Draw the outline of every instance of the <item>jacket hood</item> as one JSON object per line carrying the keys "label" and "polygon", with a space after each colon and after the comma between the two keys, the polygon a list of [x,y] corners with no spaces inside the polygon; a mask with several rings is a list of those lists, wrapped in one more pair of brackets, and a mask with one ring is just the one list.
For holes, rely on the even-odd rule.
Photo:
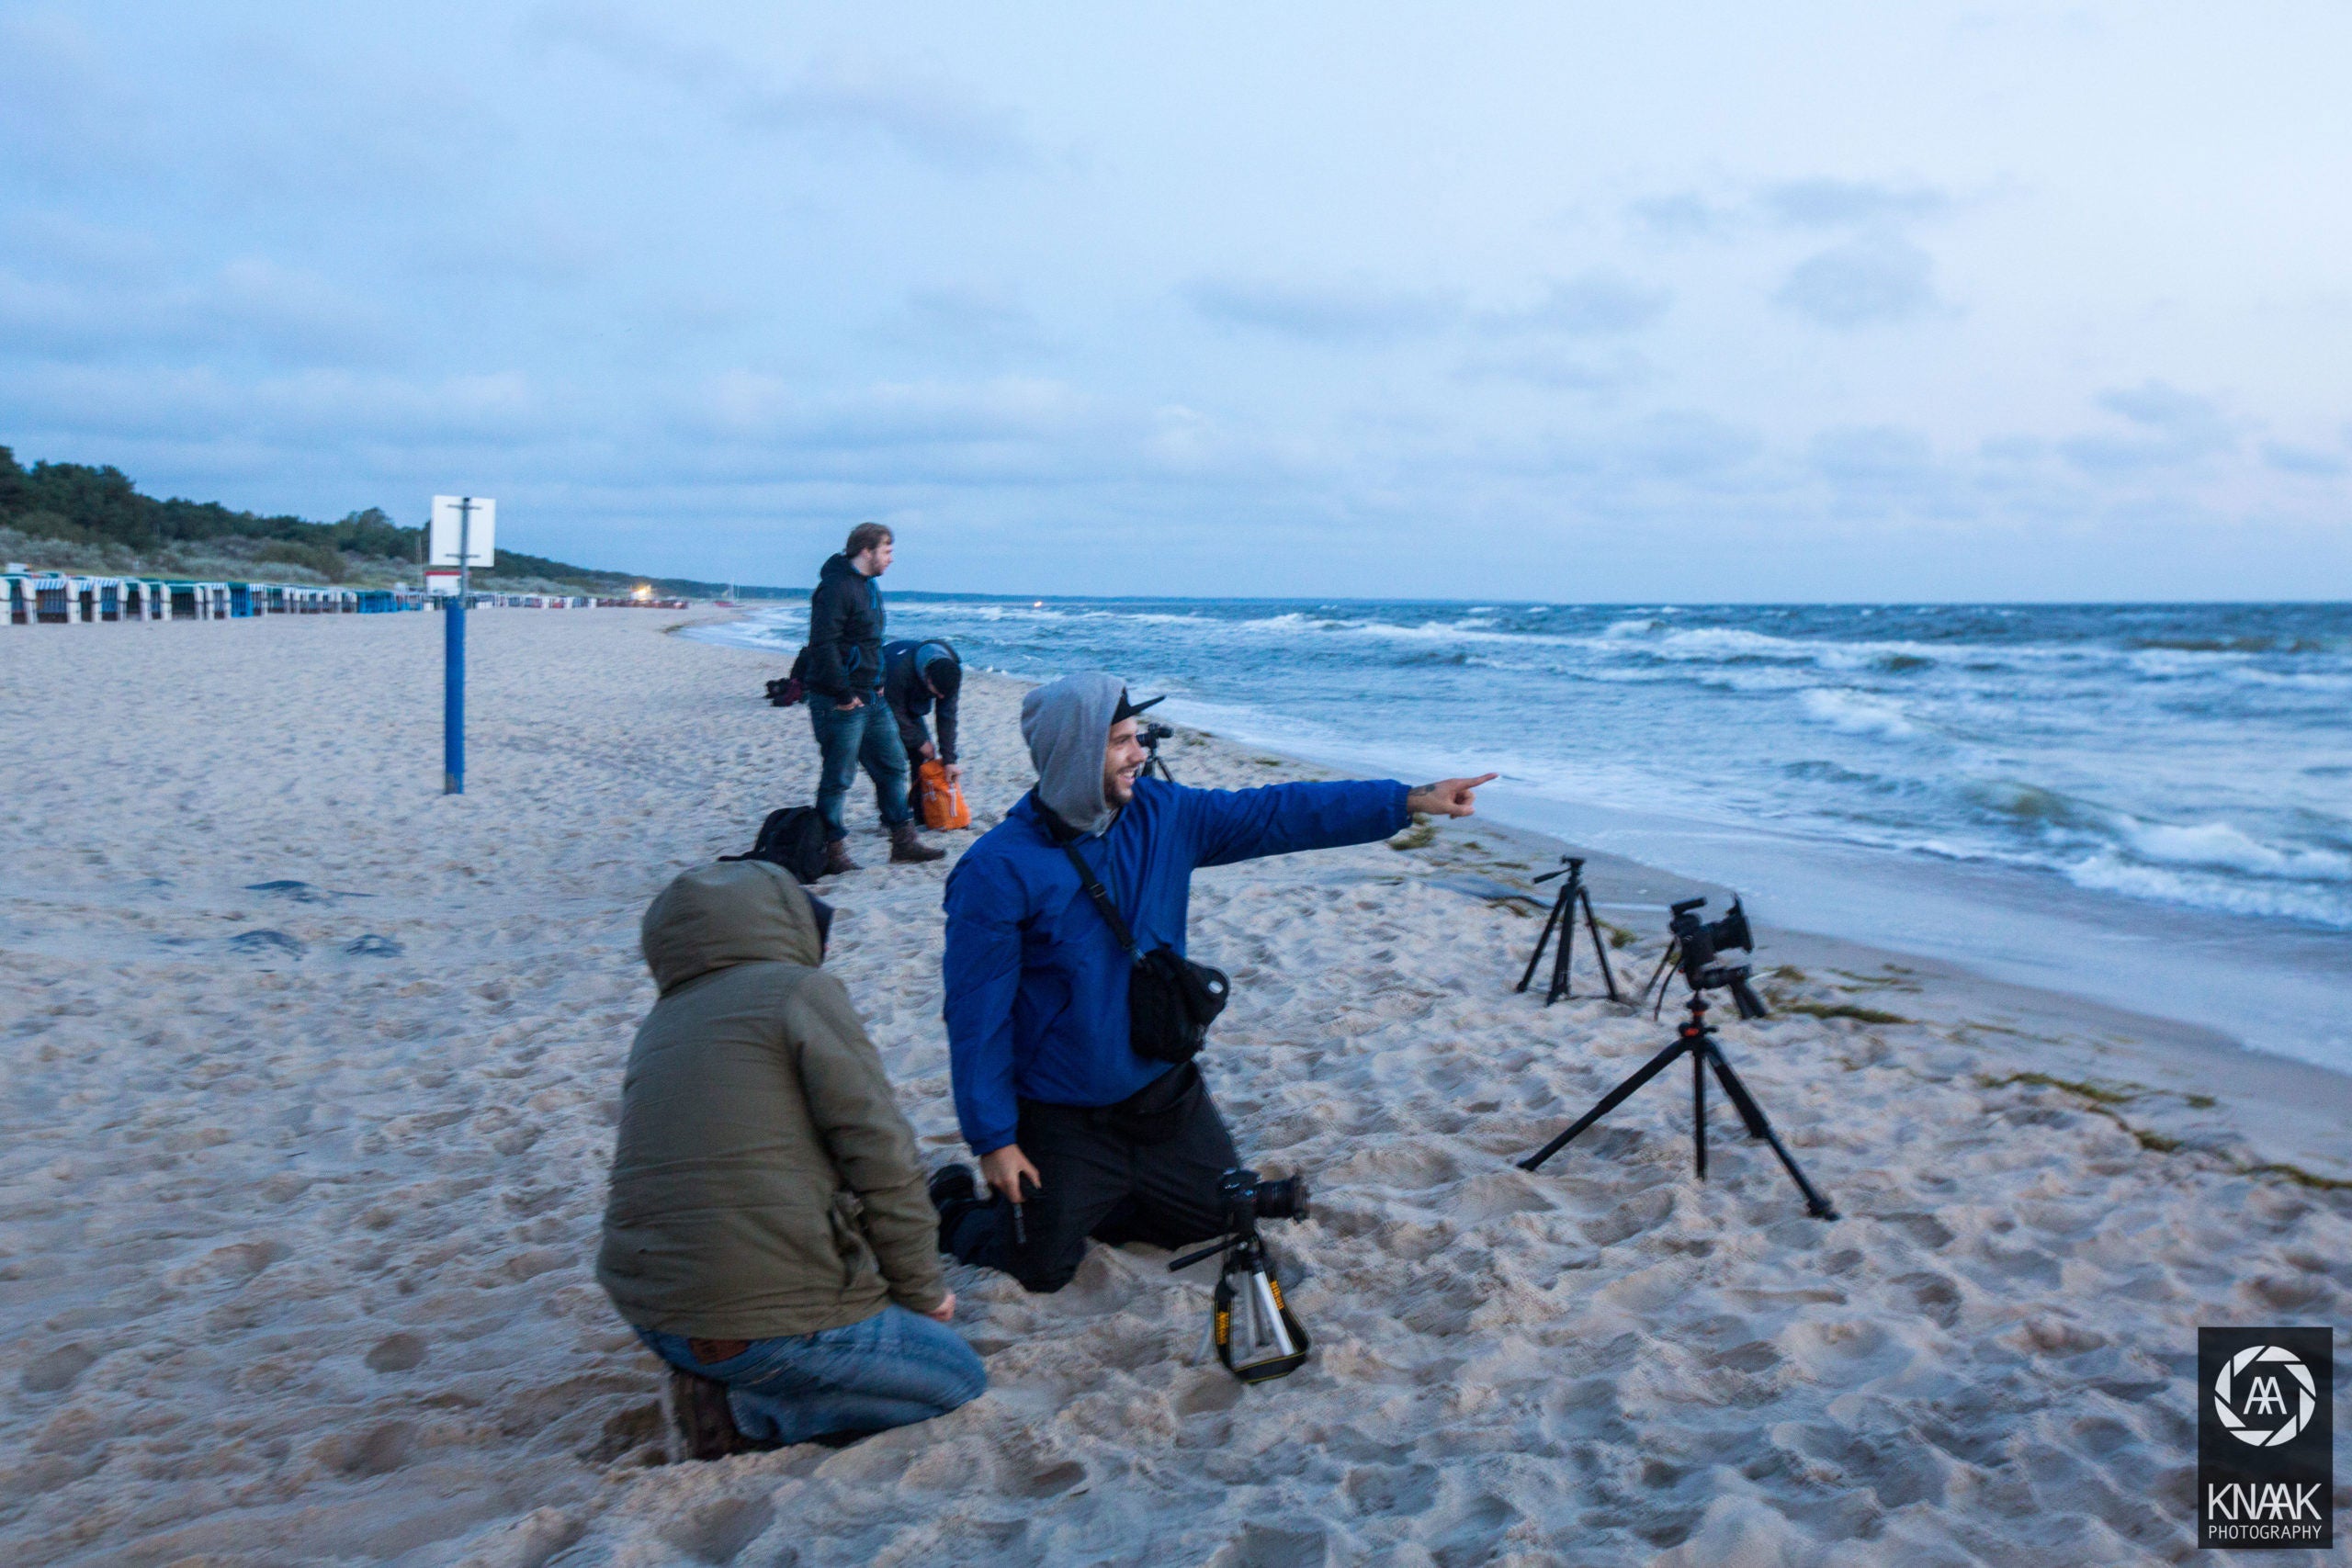
{"label": "jacket hood", "polygon": [[641,922],[642,953],[662,995],[701,976],[745,963],[785,962],[813,968],[821,964],[823,946],[811,900],[786,870],[767,862],[746,860],[703,865],[680,874],[651,902]]}
{"label": "jacket hood", "polygon": [[820,581],[832,581],[848,579],[864,584],[872,581],[859,572],[847,555],[837,553],[825,560],[820,569]]}
{"label": "jacket hood", "polygon": [[1022,705],[1021,728],[1038,773],[1037,797],[1062,822],[1081,834],[1097,834],[1108,828],[1116,814],[1103,795],[1103,771],[1108,733],[1125,686],[1119,679],[1107,673],[1089,672],[1070,676],[1028,692]]}

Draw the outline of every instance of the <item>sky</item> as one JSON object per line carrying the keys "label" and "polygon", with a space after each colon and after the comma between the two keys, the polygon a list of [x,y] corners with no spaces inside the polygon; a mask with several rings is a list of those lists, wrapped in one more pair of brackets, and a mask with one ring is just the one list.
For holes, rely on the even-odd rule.
{"label": "sky", "polygon": [[601,568],[798,585],[863,518],[897,530],[891,588],[971,592],[1645,601],[2352,597],[2352,7],[2328,3],[2008,5],[941,5],[69,4],[0,2],[0,439],[20,457],[116,464],[148,491],[328,520],[370,505],[417,524],[436,491],[495,496],[501,545]]}

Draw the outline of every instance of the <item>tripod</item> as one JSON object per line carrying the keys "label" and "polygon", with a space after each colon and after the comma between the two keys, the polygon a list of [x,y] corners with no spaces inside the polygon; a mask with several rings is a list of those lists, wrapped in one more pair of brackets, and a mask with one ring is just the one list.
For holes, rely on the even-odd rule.
{"label": "tripod", "polygon": [[1159,748],[1161,740],[1174,734],[1169,727],[1148,721],[1138,729],[1138,739],[1148,755],[1140,776],[1157,776],[1170,783],[1174,783],[1172,774],[1159,753]]}
{"label": "tripod", "polygon": [[1831,1221],[1838,1217],[1830,1202],[1814,1188],[1771,1127],[1763,1111],[1724,1056],[1705,1019],[1708,1005],[1702,987],[1694,987],[1689,998],[1689,1018],[1678,1026],[1677,1041],[1613,1089],[1590,1110],[1534,1155],[1518,1163],[1521,1168],[1532,1172],[1685,1054],[1691,1057],[1693,1126],[1697,1176],[1703,1181],[1707,1175],[1706,1080],[1710,1066],[1738,1112],[1750,1136],[1766,1141],[1806,1201],[1808,1211],[1815,1218]]}
{"label": "tripod", "polygon": [[1571,967],[1576,917],[1579,907],[1611,1001],[1622,1001],[1582,875],[1583,857],[1563,856],[1566,870],[1546,873],[1532,878],[1536,884],[1565,876],[1561,888],[1515,993],[1527,991],[1556,928],[1559,938],[1545,999],[1546,1007],[1564,998],[1572,998]]}

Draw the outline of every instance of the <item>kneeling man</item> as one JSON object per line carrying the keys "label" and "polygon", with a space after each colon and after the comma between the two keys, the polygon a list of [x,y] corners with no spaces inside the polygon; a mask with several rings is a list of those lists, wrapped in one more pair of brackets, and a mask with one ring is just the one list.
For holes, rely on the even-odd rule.
{"label": "kneeling man", "polygon": [[642,924],[643,953],[662,990],[628,1058],[597,1278],[643,1341],[675,1370],[676,1416],[694,1458],[812,1440],[835,1441],[939,1416],[979,1395],[987,1382],[979,1359],[947,1325],[955,1306],[937,1258],[935,1222],[908,1125],[843,986],[820,970],[829,914],[780,866],[749,860],[702,866],[678,876],[650,906]]}
{"label": "kneeling man", "polygon": [[1129,957],[1069,858],[1072,845],[1109,895],[1140,950],[1184,949],[1190,876],[1193,869],[1289,852],[1368,842],[1401,831],[1413,813],[1471,816],[1475,788],[1495,775],[1409,787],[1395,781],[1288,784],[1239,791],[1202,790],[1138,776],[1147,758],[1123,683],[1109,674],[1080,674],[1029,693],[1021,722],[1040,781],[959,862],[946,883],[945,1012],[956,1113],[993,1198],[982,1201],[968,1168],[950,1165],[931,1179],[944,1247],[960,1260],[1008,1271],[1031,1292],[1057,1291],[1074,1276],[1090,1236],[1112,1244],[1134,1239],[1173,1248],[1223,1233],[1217,1177],[1241,1161],[1194,1063],[1174,1066],[1137,1055],[1129,1041]]}

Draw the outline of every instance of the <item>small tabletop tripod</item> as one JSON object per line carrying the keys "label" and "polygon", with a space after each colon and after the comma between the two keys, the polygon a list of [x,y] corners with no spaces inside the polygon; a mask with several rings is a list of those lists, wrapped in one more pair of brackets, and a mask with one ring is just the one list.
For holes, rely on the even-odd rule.
{"label": "small tabletop tripod", "polygon": [[1565,869],[1544,874],[1532,879],[1536,884],[1560,877],[1566,877],[1515,993],[1527,991],[1556,928],[1559,938],[1545,998],[1546,1007],[1564,998],[1572,998],[1571,965],[1577,916],[1579,907],[1611,1001],[1622,1001],[1582,875],[1585,858],[1564,855]]}
{"label": "small tabletop tripod", "polygon": [[1814,1188],[1771,1127],[1763,1111],[1724,1056],[1705,1019],[1708,1005],[1702,987],[1695,985],[1688,999],[1689,1018],[1678,1026],[1676,1041],[1613,1089],[1590,1110],[1535,1154],[1519,1163],[1521,1168],[1531,1172],[1687,1053],[1692,1061],[1692,1111],[1697,1176],[1703,1181],[1707,1175],[1706,1080],[1710,1066],[1740,1115],[1750,1136],[1767,1142],[1806,1201],[1809,1213],[1818,1219],[1833,1220],[1838,1217],[1830,1202]]}

